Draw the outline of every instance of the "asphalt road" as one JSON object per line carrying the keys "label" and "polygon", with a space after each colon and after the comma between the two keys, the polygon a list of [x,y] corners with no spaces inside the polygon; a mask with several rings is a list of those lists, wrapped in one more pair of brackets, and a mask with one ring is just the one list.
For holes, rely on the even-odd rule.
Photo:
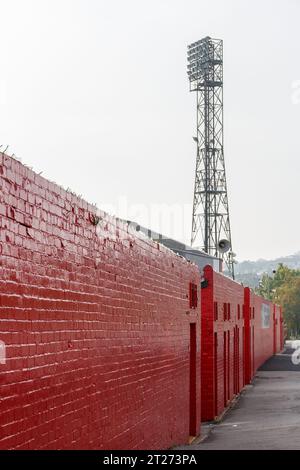
{"label": "asphalt road", "polygon": [[279,354],[266,362],[257,373],[253,383],[247,387],[233,408],[229,410],[220,424],[204,425],[203,430],[207,436],[203,442],[189,446],[181,447],[179,449],[202,450],[214,450],[221,449],[237,450],[248,449],[267,450],[300,449],[300,366],[295,366],[291,360],[291,354],[294,350],[286,350],[284,354]]}

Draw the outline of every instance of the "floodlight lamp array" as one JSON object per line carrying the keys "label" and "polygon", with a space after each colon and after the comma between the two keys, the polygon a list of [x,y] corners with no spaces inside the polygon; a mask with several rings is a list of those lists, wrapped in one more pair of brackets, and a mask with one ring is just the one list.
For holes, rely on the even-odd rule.
{"label": "floodlight lamp array", "polygon": [[[207,61],[208,53],[208,43],[205,37],[205,40],[201,40],[194,43],[188,46],[188,61],[187,70],[188,76],[190,81],[200,80],[205,70],[205,65]],[[206,38],[209,39],[211,38]]]}

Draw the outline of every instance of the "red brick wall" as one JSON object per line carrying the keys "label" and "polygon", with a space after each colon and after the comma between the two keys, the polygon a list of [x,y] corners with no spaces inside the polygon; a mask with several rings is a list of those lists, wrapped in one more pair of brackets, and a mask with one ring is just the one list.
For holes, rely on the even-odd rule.
{"label": "red brick wall", "polygon": [[244,385],[249,384],[253,376],[253,342],[252,338],[253,326],[253,293],[250,288],[246,287],[244,290],[244,305],[243,309],[244,323]]}
{"label": "red brick wall", "polygon": [[279,313],[280,321],[279,319],[280,325],[280,351],[282,351],[284,347],[284,330],[283,317],[282,308],[283,307],[279,306]]}
{"label": "red brick wall", "polygon": [[280,352],[283,348],[282,341],[282,318],[281,307],[277,305],[274,305],[275,314],[276,326],[276,353]]}
{"label": "red brick wall", "polygon": [[0,366],[0,449],[115,449],[164,448],[187,441],[189,435],[190,323],[196,323],[197,335],[196,376],[197,425],[199,433],[200,412],[200,308],[189,309],[189,283],[199,284],[199,275],[196,267],[157,244],[129,233],[127,226],[101,213],[98,227],[95,207],[36,174],[15,160],[0,154],[0,221],[1,225],[0,306],[0,339],[7,344],[7,364]]}
{"label": "red brick wall", "polygon": [[[259,367],[270,357],[273,355],[273,335],[274,321],[273,316],[274,308],[274,304],[266,300],[259,296],[253,294],[252,299],[253,299],[254,317],[253,321],[254,329],[254,366],[253,375]],[[270,323],[268,328],[263,328],[262,321],[262,306],[266,304],[269,308],[270,314]]]}
{"label": "red brick wall", "polygon": [[[246,301],[247,306],[247,310],[250,309],[250,324],[251,324],[249,341],[251,348],[250,356],[251,360],[250,368],[251,372],[249,379],[247,383],[251,380],[258,368],[270,357],[282,349],[280,341],[280,328],[281,308],[269,301],[255,294],[248,288],[244,290],[249,292],[246,299],[249,299],[249,305]],[[270,310],[270,324],[268,328],[263,328],[262,321],[262,305],[268,305]],[[254,333],[254,340],[253,337],[253,331]]]}
{"label": "red brick wall", "polygon": [[[245,384],[250,383],[256,371],[267,359],[280,350],[280,308],[258,296],[250,289],[243,286],[220,274],[213,271],[208,265],[204,270],[204,278],[206,282],[203,287],[201,298],[202,349],[201,358],[201,416],[203,421],[209,421],[220,415],[236,394],[240,392]],[[270,307],[270,324],[268,328],[262,328],[262,315],[261,311],[263,303]],[[273,311],[277,320],[276,330],[274,330]],[[230,319],[228,314],[230,307]]]}
{"label": "red brick wall", "polygon": [[213,280],[214,278],[212,269],[209,267],[204,267],[204,279],[208,285],[201,290],[201,333],[202,337],[201,342],[201,417],[202,421],[206,421],[214,419],[215,415],[215,382],[214,359],[214,327]]}
{"label": "red brick wall", "polygon": [[[241,285],[222,275],[213,271],[208,265],[204,270],[204,276],[208,286],[202,289],[202,350],[201,359],[202,409],[201,413],[203,421],[213,420],[215,416],[220,415],[233,396],[243,388],[243,365],[244,361],[243,332],[243,313],[244,289]],[[226,345],[226,353],[224,349],[224,337]],[[225,397],[225,386],[227,390]]]}

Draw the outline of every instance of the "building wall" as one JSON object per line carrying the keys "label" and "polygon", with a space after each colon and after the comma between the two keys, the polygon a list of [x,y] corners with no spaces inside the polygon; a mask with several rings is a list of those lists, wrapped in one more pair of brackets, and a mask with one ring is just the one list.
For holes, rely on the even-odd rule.
{"label": "building wall", "polygon": [[[7,360],[5,365],[0,365],[0,449],[118,449],[165,448],[187,441],[192,427],[195,434],[200,432],[200,305],[190,309],[190,282],[199,285],[199,274],[196,267],[156,243],[132,234],[126,225],[98,211],[86,202],[33,172],[12,158],[0,154],[0,250],[1,254],[0,277],[0,340],[6,343]],[[191,350],[191,324],[195,324],[197,334],[195,348]],[[190,401],[191,397],[194,420],[190,424]],[[196,372],[195,378],[190,376],[191,362]],[[191,396],[190,386],[195,387],[195,396]]]}
{"label": "building wall", "polygon": [[244,324],[244,384],[246,385],[250,383],[253,376],[253,359],[254,355],[253,342],[253,313],[254,293],[250,288],[246,287],[244,290],[244,304],[243,308]]}
{"label": "building wall", "polygon": [[220,415],[229,402],[243,387],[244,342],[243,335],[243,313],[244,291],[242,286],[221,274],[214,272],[210,265],[204,268],[204,278],[207,282],[207,286],[202,289],[202,343],[201,366],[202,396],[202,421],[209,421]]}
{"label": "building wall", "polygon": [[280,352],[283,348],[283,342],[282,338],[283,332],[283,327],[282,322],[283,324],[282,314],[282,310],[280,306],[276,305],[274,305],[275,314],[276,324],[276,353]]}
{"label": "building wall", "polygon": [[[253,320],[254,332],[254,369],[252,375],[253,375],[261,365],[277,351],[277,348],[273,349],[274,329],[274,315],[275,307],[273,303],[266,300],[257,295],[253,295],[253,310],[254,316]],[[263,322],[262,313],[263,306],[267,306],[270,313],[269,326],[264,328]]]}
{"label": "building wall", "polygon": [[280,351],[282,351],[284,347],[284,339],[285,334],[284,327],[283,316],[282,307],[280,306],[278,306],[279,310],[280,324]]}
{"label": "building wall", "polygon": [[[252,318],[251,322],[252,326],[251,333],[252,336],[254,330],[254,341],[251,337],[252,345],[252,356],[254,359],[252,370],[251,378],[260,366],[269,358],[273,355],[281,351],[283,347],[280,342],[281,308],[271,302],[266,300],[259,296],[251,292],[251,300],[250,309],[252,309]],[[264,325],[263,318],[263,306],[267,306],[270,313],[269,326]]]}
{"label": "building wall", "polygon": [[[202,342],[201,365],[201,388],[202,392],[201,407],[202,421],[210,421],[221,414],[236,394],[240,392],[245,385],[250,383],[257,369],[271,356],[282,349],[280,341],[281,308],[255,294],[252,290],[237,283],[219,273],[214,272],[211,267],[207,265],[204,269],[204,278],[202,284],[201,306],[202,316],[201,320]],[[263,323],[263,316],[265,316],[265,309],[269,314]]]}

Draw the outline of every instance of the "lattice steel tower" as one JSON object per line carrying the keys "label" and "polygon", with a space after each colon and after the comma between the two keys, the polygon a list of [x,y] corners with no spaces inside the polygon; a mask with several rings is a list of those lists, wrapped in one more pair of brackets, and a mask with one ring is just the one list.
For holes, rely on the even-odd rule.
{"label": "lattice steel tower", "polygon": [[231,241],[231,236],[226,179],[223,144],[223,40],[207,37],[188,46],[188,75],[190,83],[190,91],[197,91],[197,137],[193,137],[197,145],[197,153],[193,209],[192,232],[191,242],[193,246],[198,245],[207,253],[223,259],[230,274],[234,279],[234,264]]}

